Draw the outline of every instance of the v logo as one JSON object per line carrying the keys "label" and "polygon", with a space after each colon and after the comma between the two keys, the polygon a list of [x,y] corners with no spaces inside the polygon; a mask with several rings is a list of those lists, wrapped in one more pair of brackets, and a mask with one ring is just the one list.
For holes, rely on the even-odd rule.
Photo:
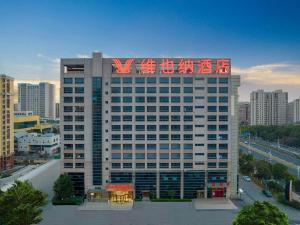
{"label": "v logo", "polygon": [[117,69],[116,72],[119,74],[126,74],[130,73],[131,66],[134,61],[134,59],[126,59],[125,64],[122,64],[120,60],[121,59],[112,59],[115,64]]}

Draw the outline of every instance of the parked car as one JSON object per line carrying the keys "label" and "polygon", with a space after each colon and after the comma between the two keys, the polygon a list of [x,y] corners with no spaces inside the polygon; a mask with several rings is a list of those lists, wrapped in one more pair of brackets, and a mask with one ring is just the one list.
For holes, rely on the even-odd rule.
{"label": "parked car", "polygon": [[262,192],[266,197],[272,197],[272,194],[269,190],[263,189]]}
{"label": "parked car", "polygon": [[248,176],[243,176],[243,179],[248,182],[252,181],[250,180],[252,179]]}

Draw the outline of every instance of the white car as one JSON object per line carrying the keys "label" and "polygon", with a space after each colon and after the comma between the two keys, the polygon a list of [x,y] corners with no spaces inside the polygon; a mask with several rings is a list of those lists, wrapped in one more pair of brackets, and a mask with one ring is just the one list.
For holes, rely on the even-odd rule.
{"label": "white car", "polygon": [[252,179],[248,176],[243,176],[243,179],[248,182],[252,181],[250,180]]}

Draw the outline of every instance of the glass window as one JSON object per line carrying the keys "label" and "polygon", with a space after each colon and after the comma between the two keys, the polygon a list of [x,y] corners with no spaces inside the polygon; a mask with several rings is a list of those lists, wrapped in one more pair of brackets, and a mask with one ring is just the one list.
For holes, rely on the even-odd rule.
{"label": "glass window", "polygon": [[181,82],[181,77],[171,77],[171,83],[177,83],[177,84]]}
{"label": "glass window", "polygon": [[216,125],[207,125],[208,132],[209,131],[216,131],[217,129]]}
{"label": "glass window", "polygon": [[169,112],[169,106],[160,106],[160,112]]}
{"label": "glass window", "polygon": [[192,84],[193,82],[193,77],[184,77],[184,84]]}
{"label": "glass window", "polygon": [[169,121],[169,116],[167,115],[163,115],[159,116],[160,119],[158,120],[163,121]]}
{"label": "glass window", "polygon": [[184,159],[193,159],[193,154],[191,153],[184,153]]}
{"label": "glass window", "polygon": [[171,93],[180,93],[180,87],[171,87]]}
{"label": "glass window", "polygon": [[216,121],[217,120],[217,116],[215,115],[208,115],[207,118],[208,121]]}
{"label": "glass window", "polygon": [[180,139],[180,134],[172,134],[171,136],[171,140],[180,140],[181,138]]}
{"label": "glass window", "polygon": [[147,136],[147,140],[156,140],[156,135],[154,134],[148,134]]}
{"label": "glass window", "polygon": [[145,88],[143,87],[136,87],[135,89],[136,93],[145,93]]}
{"label": "glass window", "polygon": [[156,112],[156,106],[147,106],[147,112]]}
{"label": "glass window", "polygon": [[160,88],[160,93],[169,93],[169,87],[160,87],[159,90]]}
{"label": "glass window", "polygon": [[207,98],[207,102],[212,103],[218,102],[217,101],[217,97],[213,96],[208,96]]}
{"label": "glass window", "polygon": [[132,163],[123,163],[123,168],[128,169],[132,168]]}
{"label": "glass window", "polygon": [[160,132],[161,131],[168,131],[169,129],[169,125],[159,125]]}
{"label": "glass window", "polygon": [[160,134],[159,136],[159,140],[169,140],[169,135],[167,134]]}
{"label": "glass window", "polygon": [[223,103],[227,103],[228,101],[228,97],[226,96],[220,96],[219,98],[219,102]]}
{"label": "glass window", "polygon": [[143,96],[136,96],[135,99],[136,102],[139,103],[144,103],[145,101],[145,97]]}
{"label": "glass window", "polygon": [[132,121],[132,116],[130,115],[123,115],[123,121]]}
{"label": "glass window", "polygon": [[193,93],[193,87],[184,87],[184,93]]}
{"label": "glass window", "polygon": [[145,106],[136,106],[135,108],[137,109],[134,111],[139,112],[145,112]]}
{"label": "glass window", "polygon": [[219,78],[219,83],[222,84],[227,84],[228,82],[228,78],[226,78],[222,77],[224,78]]}
{"label": "glass window", "polygon": [[228,121],[228,116],[226,115],[220,115],[219,117],[219,121],[224,121],[222,122]]}
{"label": "glass window", "polygon": [[71,87],[64,87],[64,93],[73,93],[73,88]]}
{"label": "glass window", "polygon": [[216,112],[217,111],[217,107],[215,106],[208,106],[207,109],[208,112]]}
{"label": "glass window", "polygon": [[75,78],[75,84],[84,84],[84,78]]}
{"label": "glass window", "polygon": [[147,87],[147,93],[156,93],[156,87]]}
{"label": "glass window", "polygon": [[123,106],[123,112],[132,112],[132,106]]}
{"label": "glass window", "polygon": [[215,144],[207,144],[207,149],[210,150],[216,150],[216,146],[218,145]]}
{"label": "glass window", "polygon": [[156,144],[147,144],[147,150],[156,150]]}
{"label": "glass window", "polygon": [[155,169],[156,167],[156,163],[147,163],[147,168],[151,169]]}
{"label": "glass window", "polygon": [[130,134],[123,134],[123,140],[132,140],[132,135]]}
{"label": "glass window", "polygon": [[145,131],[145,126],[143,125],[136,125],[135,128],[136,126],[136,131]]}
{"label": "glass window", "polygon": [[160,98],[160,102],[169,102],[169,97],[167,96],[161,96]]}
{"label": "glass window", "polygon": [[112,144],[111,147],[112,150],[120,150],[121,149],[121,145],[119,144]]}
{"label": "glass window", "polygon": [[138,83],[145,83],[145,77],[135,77],[135,82]]}
{"label": "glass window", "polygon": [[228,112],[228,106],[219,106],[219,112]]}
{"label": "glass window", "polygon": [[171,102],[174,103],[180,103],[180,96],[172,96],[171,98]]}
{"label": "glass window", "polygon": [[207,78],[207,83],[210,84],[216,84],[217,82],[217,78],[214,78],[211,77]]}
{"label": "glass window", "polygon": [[143,163],[136,163],[136,168],[139,169],[144,169],[145,168],[145,164]]}
{"label": "glass window", "polygon": [[184,140],[193,140],[193,135],[191,134],[184,134]]}
{"label": "glass window", "polygon": [[114,84],[120,84],[121,80],[121,78],[119,77],[111,77],[111,83]]}
{"label": "glass window", "polygon": [[160,159],[169,159],[169,154],[167,153],[160,153]]}
{"label": "glass window", "polygon": [[121,154],[119,153],[112,153],[112,159],[121,159]]}
{"label": "glass window", "polygon": [[167,143],[162,143],[159,145],[160,149],[161,150],[169,150],[169,144]]}
{"label": "glass window", "polygon": [[147,156],[148,159],[156,159],[156,153],[148,153]]}
{"label": "glass window", "polygon": [[[123,93],[132,93],[132,87],[123,87]],[[120,93],[119,91],[118,93]]]}
{"label": "glass window", "polygon": [[208,87],[207,89],[208,93],[217,93],[217,88],[215,87]]}
{"label": "glass window", "polygon": [[136,144],[135,146],[136,150],[145,150],[145,144]]}
{"label": "glass window", "polygon": [[111,137],[112,140],[120,140],[121,138],[122,137],[118,134],[112,134]]}
{"label": "glass window", "polygon": [[119,125],[112,125],[112,131],[120,131],[121,130],[121,126]]}
{"label": "glass window", "polygon": [[119,106],[111,106],[111,111],[114,112],[121,112],[121,107]]}
{"label": "glass window", "polygon": [[154,115],[147,115],[147,121],[156,121],[156,116]]}
{"label": "glass window", "polygon": [[173,116],[172,114],[171,119],[171,121],[180,121],[180,116],[179,115],[175,115]]}
{"label": "glass window", "polygon": [[219,87],[219,93],[228,93],[228,87]]}
{"label": "glass window", "polygon": [[154,96],[148,96],[147,98],[147,102],[150,103],[155,103],[156,101],[156,97]]}
{"label": "glass window", "polygon": [[64,103],[72,103],[73,101],[73,97],[64,97]]}
{"label": "glass window", "polygon": [[145,140],[145,135],[143,134],[137,134],[136,136],[136,140]]}
{"label": "glass window", "polygon": [[121,102],[121,98],[117,96],[113,96],[112,98],[111,96],[111,102],[113,103],[117,103]]}
{"label": "glass window", "polygon": [[156,83],[156,77],[147,77],[147,83]]}
{"label": "glass window", "polygon": [[193,106],[184,106],[184,112],[193,112]]}
{"label": "glass window", "polygon": [[184,150],[192,150],[193,148],[193,144],[187,143],[185,143],[184,146]]}
{"label": "glass window", "polygon": [[128,96],[124,96],[123,98],[123,102],[126,103],[131,103],[132,101],[132,97]]}
{"label": "glass window", "polygon": [[181,108],[180,106],[171,106],[171,112],[180,112]]}
{"label": "glass window", "polygon": [[112,93],[120,93],[121,91],[120,87],[112,87],[111,90]]}
{"label": "glass window", "polygon": [[193,125],[184,125],[184,131],[193,131]]}
{"label": "glass window", "polygon": [[123,77],[123,83],[132,83],[132,77]]}
{"label": "glass window", "polygon": [[171,145],[171,149],[174,150],[180,150],[180,144],[178,143],[174,143],[172,144]]}
{"label": "glass window", "polygon": [[222,131],[227,131],[228,129],[228,125],[219,125],[219,130]]}
{"label": "glass window", "polygon": [[73,78],[64,78],[64,84],[72,84],[73,82]]}
{"label": "glass window", "polygon": [[171,131],[180,131],[180,125],[171,125]]}
{"label": "glass window", "polygon": [[136,115],[135,117],[136,121],[145,121],[145,116],[143,115]]}
{"label": "glass window", "polygon": [[132,125],[123,125],[123,131],[132,131]]}
{"label": "glass window", "polygon": [[143,153],[137,153],[135,154],[136,158],[137,159],[145,159],[145,154]]}
{"label": "glass window", "polygon": [[159,80],[160,83],[169,83],[169,77],[160,77]]}
{"label": "glass window", "polygon": [[84,97],[75,97],[75,103],[83,103],[84,101]]}
{"label": "glass window", "polygon": [[207,137],[208,140],[216,140],[217,139],[216,134],[208,134]]}
{"label": "glass window", "polygon": [[147,125],[147,131],[156,131],[156,125]]}
{"label": "glass window", "polygon": [[192,103],[193,101],[193,96],[184,96],[184,102],[187,103]]}
{"label": "glass window", "polygon": [[64,112],[73,112],[73,107],[71,106],[64,106]]}
{"label": "glass window", "polygon": [[228,144],[219,144],[219,149],[222,150],[228,150]]}

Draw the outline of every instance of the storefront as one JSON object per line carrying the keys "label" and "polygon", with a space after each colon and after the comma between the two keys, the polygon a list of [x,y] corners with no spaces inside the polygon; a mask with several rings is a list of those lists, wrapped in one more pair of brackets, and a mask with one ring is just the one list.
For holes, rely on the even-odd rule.
{"label": "storefront", "polygon": [[208,183],[207,194],[207,198],[211,198],[226,197],[226,184],[222,183],[210,183],[209,185]]}
{"label": "storefront", "polygon": [[128,183],[118,184],[113,184],[111,183],[106,185],[106,190],[108,193],[108,201],[111,203],[116,203],[120,204],[133,202],[133,192],[134,188],[133,184]]}

